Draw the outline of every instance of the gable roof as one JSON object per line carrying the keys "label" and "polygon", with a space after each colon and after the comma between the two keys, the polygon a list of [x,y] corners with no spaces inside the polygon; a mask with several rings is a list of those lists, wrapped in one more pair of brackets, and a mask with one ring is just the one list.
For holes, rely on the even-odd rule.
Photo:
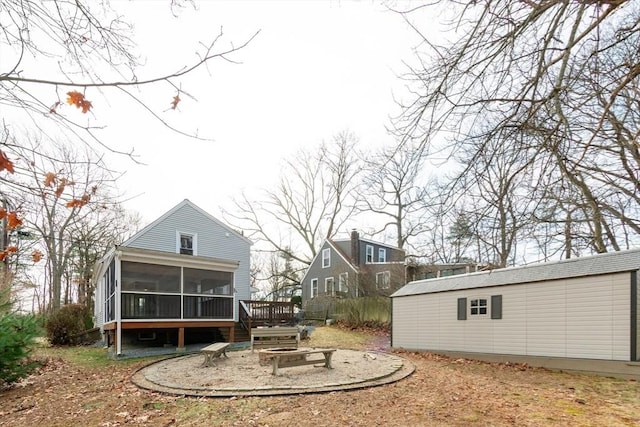
{"label": "gable roof", "polygon": [[463,275],[457,275],[434,279],[428,279],[410,282],[390,296],[395,297],[469,289],[535,282],[622,272],[640,270],[640,249],[625,251],[615,252],[551,262],[546,262],[528,265],[467,274]]}
{"label": "gable roof", "polygon": [[344,260],[346,264],[350,266],[355,273],[359,273],[357,269],[347,255],[337,246],[333,240],[329,239],[325,239],[321,246],[319,250],[311,261],[304,274],[300,281],[301,284],[305,279],[310,270],[310,267],[315,263],[318,258],[322,254],[322,250],[325,248],[325,244],[327,244]]}
{"label": "gable roof", "polygon": [[[382,242],[375,241],[368,239],[360,237],[357,238],[361,242],[370,244],[387,248],[392,249],[404,251],[404,249],[398,247],[391,244],[389,244]],[[341,239],[337,239],[331,240],[335,243],[343,243],[347,242],[350,243],[352,239],[348,238],[343,238]]]}
{"label": "gable roof", "polygon": [[180,209],[185,206],[189,206],[226,230],[230,233],[252,245],[251,240],[227,225],[223,223],[216,218],[193,203],[189,199],[185,199],[179,203],[164,214],[149,224],[125,241],[121,246],[127,246],[144,235],[160,223]]}

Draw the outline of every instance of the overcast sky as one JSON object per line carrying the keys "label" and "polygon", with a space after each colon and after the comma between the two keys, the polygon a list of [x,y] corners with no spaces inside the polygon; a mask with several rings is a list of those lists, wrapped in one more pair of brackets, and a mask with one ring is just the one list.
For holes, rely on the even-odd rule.
{"label": "overcast sky", "polygon": [[[367,145],[391,144],[393,140],[386,132],[390,116],[399,112],[393,96],[402,96],[404,84],[397,76],[406,70],[402,61],[412,60],[412,49],[417,43],[416,35],[399,16],[378,2],[292,1],[198,1],[196,10],[186,7],[173,17],[166,0],[129,2],[116,0],[111,5],[136,27],[134,38],[146,64],[138,73],[139,80],[174,71],[194,61],[199,44],[211,41],[222,29],[224,33],[218,44],[220,49],[241,44],[259,30],[257,37],[245,48],[232,57],[238,64],[217,60],[184,81],[182,89],[196,98],[197,102],[183,95],[177,111],[164,111],[161,115],[182,129],[213,138],[213,143],[184,138],[163,127],[141,109],[127,106],[131,101],[111,96],[106,106],[94,102],[93,113],[98,115],[110,114],[105,140],[112,147],[126,151],[134,149],[143,165],[138,165],[120,156],[112,159],[114,169],[127,171],[118,186],[130,199],[124,207],[142,213],[145,224],[186,198],[218,217],[221,207],[229,207],[231,197],[240,192],[268,187],[278,176],[282,159],[304,146],[316,146],[343,130],[351,130]],[[176,91],[158,84],[151,95],[144,93],[144,100],[168,106]]]}

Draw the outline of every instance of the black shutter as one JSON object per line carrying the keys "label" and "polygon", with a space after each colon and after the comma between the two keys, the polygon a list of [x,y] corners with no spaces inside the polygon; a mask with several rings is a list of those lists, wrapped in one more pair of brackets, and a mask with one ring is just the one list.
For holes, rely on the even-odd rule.
{"label": "black shutter", "polygon": [[467,298],[458,298],[457,303],[457,319],[460,320],[466,320],[467,318]]}
{"label": "black shutter", "polygon": [[502,295],[493,295],[495,296],[491,296],[491,319],[501,319],[502,317]]}

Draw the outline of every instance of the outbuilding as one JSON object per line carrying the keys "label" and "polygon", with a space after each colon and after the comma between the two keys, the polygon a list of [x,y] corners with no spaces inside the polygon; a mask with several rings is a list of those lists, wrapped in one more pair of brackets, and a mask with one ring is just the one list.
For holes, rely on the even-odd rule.
{"label": "outbuilding", "polygon": [[640,250],[630,250],[559,261],[411,282],[392,294],[392,348],[415,350],[493,361],[508,361],[565,370],[594,372],[624,377],[640,377],[640,306],[638,297],[640,261]]}

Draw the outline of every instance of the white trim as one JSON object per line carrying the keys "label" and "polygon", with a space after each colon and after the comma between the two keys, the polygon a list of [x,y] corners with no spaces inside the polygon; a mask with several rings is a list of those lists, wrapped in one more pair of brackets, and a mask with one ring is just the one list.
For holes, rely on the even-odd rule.
{"label": "white trim", "polygon": [[128,248],[118,247],[117,255],[121,260],[126,261],[182,267],[192,268],[196,268],[229,272],[234,272],[238,269],[240,262],[236,261],[213,258],[194,256],[187,256],[173,253],[134,248]]}
{"label": "white trim", "polygon": [[116,355],[121,355],[122,351],[122,329],[121,306],[121,267],[120,260],[116,252],[115,265],[115,274],[114,278],[115,282],[115,292],[113,297],[115,298],[115,317],[114,321],[116,322]]}

